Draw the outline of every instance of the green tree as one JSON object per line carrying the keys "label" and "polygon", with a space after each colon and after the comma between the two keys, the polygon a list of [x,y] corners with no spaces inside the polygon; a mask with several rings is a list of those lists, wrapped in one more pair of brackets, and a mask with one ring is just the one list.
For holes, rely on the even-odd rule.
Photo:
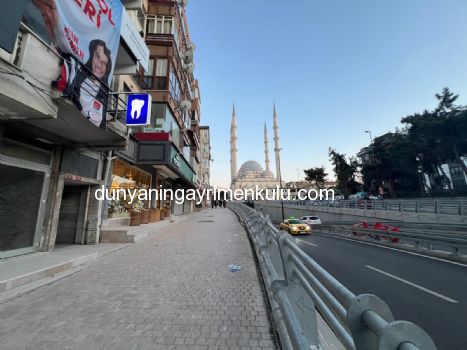
{"label": "green tree", "polygon": [[421,183],[421,178],[418,172],[418,168],[415,155],[408,138],[404,132],[398,131],[394,133],[388,133],[384,137],[376,138],[374,142],[370,147],[370,158],[367,162],[363,162],[361,166],[361,172],[363,179],[365,189],[373,193],[377,193],[379,186],[384,187],[391,196],[412,196],[418,194],[419,189],[424,195],[424,187]]}
{"label": "green tree", "polygon": [[441,93],[435,95],[438,101],[438,106],[432,111],[425,111],[421,114],[417,113],[406,117],[402,119],[402,123],[406,124],[407,134],[417,158],[424,172],[432,176],[435,180],[435,185],[441,190],[447,186],[452,192],[452,185],[447,175],[441,165],[451,161],[457,162],[467,177],[467,168],[461,158],[467,154],[467,111],[465,107],[455,105],[458,96],[451,92],[448,88],[444,88]]}
{"label": "green tree", "polygon": [[318,187],[316,188],[321,189],[323,184],[326,180],[326,178],[328,175],[325,171],[325,169],[323,165],[322,167],[318,167],[307,169],[304,170],[305,176],[306,174],[305,180],[313,183]]}
{"label": "green tree", "polygon": [[336,175],[337,181],[337,189],[341,191],[347,199],[350,194],[351,194],[360,190],[362,185],[355,180],[359,165],[357,160],[353,157],[351,157],[347,160],[345,154],[340,154],[330,147],[329,150],[329,156],[332,163],[334,167],[333,169]]}

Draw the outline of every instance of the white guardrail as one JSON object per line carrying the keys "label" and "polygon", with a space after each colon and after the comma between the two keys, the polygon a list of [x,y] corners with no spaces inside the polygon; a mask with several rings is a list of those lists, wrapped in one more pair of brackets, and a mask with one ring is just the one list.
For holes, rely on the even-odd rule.
{"label": "white guardrail", "polygon": [[387,305],[379,298],[370,294],[355,295],[299,248],[290,235],[276,229],[268,218],[241,203],[229,202],[228,206],[236,213],[248,232],[256,253],[272,309],[272,315],[283,349],[303,350],[320,349],[317,325],[317,310],[347,350],[435,350],[436,346],[429,335],[417,325],[406,321],[396,321]]}

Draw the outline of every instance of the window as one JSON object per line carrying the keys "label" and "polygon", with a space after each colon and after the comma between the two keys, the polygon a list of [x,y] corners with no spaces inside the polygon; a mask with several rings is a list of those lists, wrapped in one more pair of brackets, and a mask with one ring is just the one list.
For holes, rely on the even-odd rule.
{"label": "window", "polygon": [[168,62],[167,58],[150,58],[148,70],[142,78],[143,88],[150,90],[168,90],[167,73]]}
{"label": "window", "polygon": [[172,34],[173,22],[173,17],[171,16],[148,16],[147,20],[146,31],[147,34]]}
{"label": "window", "polygon": [[155,85],[156,90],[167,90],[167,70],[168,62],[167,58],[161,58],[157,59],[155,79],[156,87]]}
{"label": "window", "polygon": [[177,101],[179,101],[183,98],[181,91],[180,83],[177,76],[175,72],[175,69],[172,65],[172,69],[170,75],[170,91],[173,99]]}

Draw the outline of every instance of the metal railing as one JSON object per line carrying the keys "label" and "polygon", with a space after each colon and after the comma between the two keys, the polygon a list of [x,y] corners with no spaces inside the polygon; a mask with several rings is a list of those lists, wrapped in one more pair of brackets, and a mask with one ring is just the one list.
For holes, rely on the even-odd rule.
{"label": "metal railing", "polygon": [[409,250],[414,250],[418,252],[424,252],[429,255],[433,255],[435,250],[436,255],[450,258],[454,260],[463,261],[467,261],[467,233],[460,231],[434,230],[407,228],[401,228],[400,231],[388,231],[368,228],[356,227],[349,225],[317,225],[313,227],[314,232],[330,235],[348,237],[357,239],[366,238],[378,244],[386,244],[396,246],[401,246],[402,249]]}
{"label": "metal railing", "polygon": [[405,321],[395,321],[389,308],[382,300],[371,294],[355,295],[299,248],[291,236],[275,228],[268,218],[241,203],[229,202],[229,207],[237,214],[244,225],[254,246],[271,305],[273,321],[284,349],[304,350],[320,349],[316,309],[320,313],[345,348],[351,350],[407,350],[412,349],[435,350],[436,346],[428,334],[415,324]]}
{"label": "metal railing", "polygon": [[356,200],[328,200],[302,201],[298,200],[290,201],[284,201],[284,204],[302,207],[346,208],[355,209],[394,211],[414,213],[439,214],[446,215],[458,215],[467,216],[467,199],[454,199],[432,200],[425,199],[415,200],[367,200],[360,199]]}

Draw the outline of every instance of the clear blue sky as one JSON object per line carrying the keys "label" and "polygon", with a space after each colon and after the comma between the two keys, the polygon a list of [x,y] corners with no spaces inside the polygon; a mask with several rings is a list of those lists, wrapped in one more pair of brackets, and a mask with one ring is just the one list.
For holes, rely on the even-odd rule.
{"label": "clear blue sky", "polygon": [[191,36],[196,45],[195,60],[195,75],[199,79],[202,99],[202,124],[210,125],[212,153],[211,184],[218,186],[230,186],[229,128],[233,100],[236,104],[238,127],[238,165],[252,158],[264,166],[263,125],[267,122],[269,130],[271,168],[275,173],[272,133],[272,105],[275,100],[279,118],[282,172],[284,180],[296,180],[298,168],[302,179],[304,168],[324,165],[332,173],[327,153],[330,146],[347,155],[355,155],[360,148],[369,144],[369,136],[363,130],[371,130],[374,137],[401,126],[400,119],[409,114],[436,106],[434,95],[446,86],[461,96],[458,103],[467,104],[467,0],[461,0],[221,0],[193,0],[188,2],[187,13]]}

